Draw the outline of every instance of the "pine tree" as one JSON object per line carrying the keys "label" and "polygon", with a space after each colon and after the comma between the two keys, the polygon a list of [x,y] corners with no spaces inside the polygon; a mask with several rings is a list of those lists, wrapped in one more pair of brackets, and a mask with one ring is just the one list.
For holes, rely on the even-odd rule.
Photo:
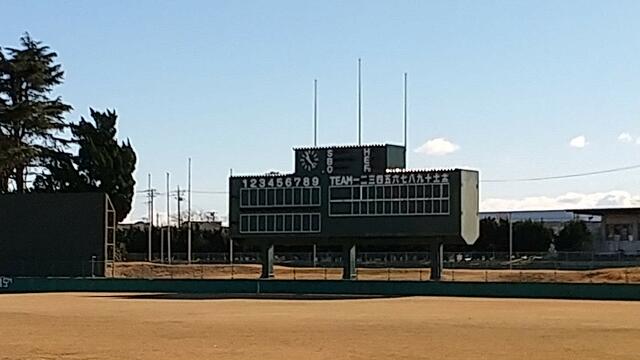
{"label": "pine tree", "polygon": [[90,113],[93,123],[87,121],[83,118],[72,130],[74,137],[73,141],[79,145],[78,155],[76,161],[79,173],[90,187],[108,194],[115,208],[117,220],[122,221],[130,212],[133,199],[135,182],[133,175],[137,159],[129,140],[120,144],[116,139],[116,130],[117,114],[113,111],[100,112],[90,109]]}
{"label": "pine tree", "polygon": [[7,48],[5,52],[0,48],[0,193],[8,191],[10,179],[14,180],[16,192],[24,192],[26,188],[25,180],[28,168],[41,162],[45,153],[61,149],[65,142],[56,136],[66,127],[63,116],[73,108],[62,101],[60,97],[52,97],[53,88],[62,83],[64,74],[60,64],[55,63],[57,54],[41,43],[32,39],[28,33],[20,38],[21,48]]}

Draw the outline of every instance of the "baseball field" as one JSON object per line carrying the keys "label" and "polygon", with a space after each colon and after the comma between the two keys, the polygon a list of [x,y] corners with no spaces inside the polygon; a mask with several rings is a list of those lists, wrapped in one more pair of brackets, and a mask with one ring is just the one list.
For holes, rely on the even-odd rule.
{"label": "baseball field", "polygon": [[231,359],[460,359],[637,359],[640,346],[640,302],[405,297],[391,298],[254,298],[149,294],[60,293],[42,294],[0,295],[0,359],[138,359],[142,360]]}

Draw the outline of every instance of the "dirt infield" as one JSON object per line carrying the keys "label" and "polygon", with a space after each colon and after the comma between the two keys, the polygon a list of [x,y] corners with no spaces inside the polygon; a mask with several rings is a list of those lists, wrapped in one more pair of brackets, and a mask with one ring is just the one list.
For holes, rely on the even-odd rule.
{"label": "dirt infield", "polygon": [[[640,283],[640,268],[616,268],[614,269],[602,269],[589,271],[519,270],[494,270],[444,269],[444,281],[498,281],[513,282],[520,281],[553,282],[614,283]],[[115,272],[116,277],[139,278],[192,278],[215,279],[254,279],[260,277],[260,265],[213,265],[209,264],[199,265],[166,265],[141,262],[116,263]],[[429,269],[403,268],[382,269],[364,268],[358,268],[358,280],[428,280],[430,273]],[[276,266],[274,270],[276,279],[341,279],[342,270],[337,268],[299,268]]]}
{"label": "dirt infield", "polygon": [[307,299],[250,299],[182,298],[178,296],[77,293],[62,294],[0,295],[0,360],[43,359],[137,359],[141,360],[244,359],[414,359],[521,359],[525,360],[586,359],[637,359],[640,346],[640,302],[442,298],[426,298],[422,297],[333,300]]}

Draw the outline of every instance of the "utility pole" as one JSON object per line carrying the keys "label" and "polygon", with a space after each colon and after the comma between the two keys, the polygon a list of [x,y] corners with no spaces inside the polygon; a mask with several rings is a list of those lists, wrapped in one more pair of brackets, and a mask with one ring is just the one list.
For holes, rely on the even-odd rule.
{"label": "utility pole", "polygon": [[181,217],[181,212],[180,203],[186,199],[182,196],[184,194],[184,190],[180,190],[180,186],[178,184],[177,189],[176,195],[177,205],[177,223],[178,229],[180,229],[182,224]]}
{"label": "utility pole", "polygon": [[172,260],[171,257],[171,245],[170,212],[170,175],[168,171],[166,174],[166,192],[167,220],[167,249],[168,261],[170,265]]}
{"label": "utility pole", "polygon": [[154,203],[155,191],[152,187],[151,175],[149,172],[148,177],[148,188],[147,192],[148,202],[148,219],[149,223],[148,230],[148,252],[147,261],[152,262],[152,237],[154,221],[153,219],[154,215]]}

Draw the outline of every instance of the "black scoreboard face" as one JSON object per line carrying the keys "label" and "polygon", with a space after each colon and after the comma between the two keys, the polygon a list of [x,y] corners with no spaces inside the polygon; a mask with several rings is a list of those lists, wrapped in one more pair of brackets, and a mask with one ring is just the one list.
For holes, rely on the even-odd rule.
{"label": "black scoreboard face", "polygon": [[391,145],[371,145],[373,146],[349,147],[319,148],[305,148],[295,149],[295,174],[336,175],[355,175],[377,173],[384,173],[387,169],[394,168],[405,168],[405,151],[404,147]]}
{"label": "black scoreboard face", "polygon": [[267,241],[275,243],[298,244],[324,242],[338,242],[344,239],[360,242],[391,241],[418,243],[437,236],[446,241],[472,244],[478,236],[478,172],[458,169],[431,171],[405,170],[405,148],[391,145],[295,149],[295,173],[289,174],[230,177],[230,225],[232,238],[254,242]]}

